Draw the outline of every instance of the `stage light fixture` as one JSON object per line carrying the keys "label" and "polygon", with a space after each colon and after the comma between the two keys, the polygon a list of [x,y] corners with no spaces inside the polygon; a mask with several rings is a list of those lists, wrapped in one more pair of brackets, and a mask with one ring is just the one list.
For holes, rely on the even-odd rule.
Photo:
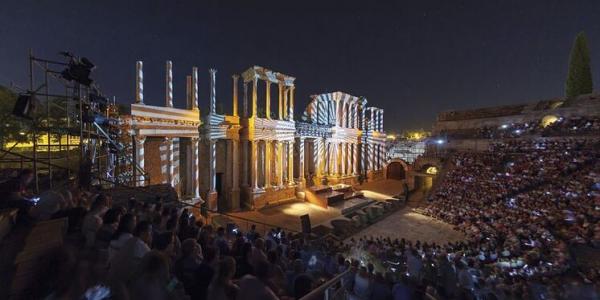
{"label": "stage light fixture", "polygon": [[67,68],[61,72],[63,78],[69,81],[74,81],[86,86],[90,86],[92,84],[93,80],[89,77],[91,73],[95,66],[91,61],[84,57],[78,59],[71,56],[70,55],[71,59]]}
{"label": "stage light fixture", "polygon": [[13,109],[13,114],[17,116],[29,119],[33,119],[35,112],[36,114],[38,100],[32,95],[30,94],[22,94],[18,96],[17,100]]}

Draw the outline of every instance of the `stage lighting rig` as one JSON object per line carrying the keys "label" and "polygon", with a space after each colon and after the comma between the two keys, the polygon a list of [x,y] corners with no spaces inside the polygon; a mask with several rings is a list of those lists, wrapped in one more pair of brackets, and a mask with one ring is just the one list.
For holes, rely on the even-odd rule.
{"label": "stage lighting rig", "polygon": [[67,68],[62,71],[61,74],[63,78],[69,81],[74,81],[88,87],[94,82],[90,77],[91,73],[96,66],[88,59],[84,57],[79,58],[75,56],[69,52],[61,52],[62,55],[69,58]]}

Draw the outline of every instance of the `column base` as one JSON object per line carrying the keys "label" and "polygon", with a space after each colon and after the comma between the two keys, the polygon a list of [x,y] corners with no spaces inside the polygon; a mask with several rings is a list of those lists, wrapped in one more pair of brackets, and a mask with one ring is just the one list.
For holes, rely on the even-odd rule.
{"label": "column base", "polygon": [[218,210],[218,195],[217,191],[210,191],[207,195],[207,197],[206,202],[209,210],[213,211]]}

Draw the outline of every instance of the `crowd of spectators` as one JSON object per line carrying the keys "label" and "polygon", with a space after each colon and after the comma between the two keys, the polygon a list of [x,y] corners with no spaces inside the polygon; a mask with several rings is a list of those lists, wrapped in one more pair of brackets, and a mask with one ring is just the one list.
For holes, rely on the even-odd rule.
{"label": "crowd of spectators", "polygon": [[114,203],[112,198],[101,191],[82,191],[74,184],[31,198],[26,189],[31,180],[31,171],[26,171],[5,185],[3,208],[19,208],[19,225],[28,226],[39,221],[65,217],[69,219],[68,244],[52,252],[39,267],[32,289],[33,298],[60,299],[103,299],[110,294],[110,299],[299,299],[328,279],[347,269],[348,265],[335,249],[340,249],[334,242],[308,239],[301,235],[274,228],[265,233],[259,233],[254,225],[245,233],[235,226],[217,227],[205,223],[201,216],[197,218],[187,208],[171,203],[165,203],[159,198],[150,203],[130,199],[124,203]]}
{"label": "crowd of spectators", "polygon": [[546,139],[542,140],[513,140],[493,144],[488,153],[459,153],[453,156],[453,166],[447,173],[442,183],[430,197],[430,203],[422,209],[423,213],[453,224],[467,235],[466,241],[457,245],[445,245],[437,248],[436,252],[460,257],[461,262],[453,267],[466,268],[474,274],[470,280],[483,285],[466,284],[467,290],[475,295],[492,287],[496,297],[505,298],[507,291],[531,292],[534,287],[537,296],[569,292],[558,288],[563,276],[571,275],[576,271],[580,271],[577,277],[587,284],[599,285],[600,275],[598,268],[575,268],[575,262],[570,249],[578,244],[599,248],[600,241],[600,154],[598,141],[589,140],[565,139],[558,140]]}
{"label": "crowd of spectators", "polygon": [[600,118],[561,118],[556,119],[554,122],[546,124],[546,126],[542,125],[542,120],[534,122],[513,122],[496,126],[483,126],[476,128],[450,130],[440,132],[440,135],[450,139],[469,139],[473,138],[482,139],[494,139],[517,138],[526,136],[535,135],[546,137],[556,136],[585,135],[596,134],[600,133]]}

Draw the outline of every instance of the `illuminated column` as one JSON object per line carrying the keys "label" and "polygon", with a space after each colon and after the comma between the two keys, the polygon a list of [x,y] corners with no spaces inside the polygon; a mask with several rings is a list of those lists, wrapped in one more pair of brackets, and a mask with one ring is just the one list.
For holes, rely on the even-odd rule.
{"label": "illuminated column", "polygon": [[369,154],[370,166],[370,170],[373,171],[375,170],[375,145],[372,143],[374,142],[369,142]]}
{"label": "illuminated column", "polygon": [[249,174],[248,165],[248,153],[249,149],[248,147],[249,141],[247,140],[242,140],[242,175],[243,177],[242,182],[242,186],[249,186],[248,182],[249,182],[248,178]]}
{"label": "illuminated column", "polygon": [[163,139],[159,149],[160,149],[160,154],[161,170],[162,178],[161,183],[165,184],[169,183],[170,177],[170,167],[171,153],[170,149],[171,139],[167,137],[163,138]]}
{"label": "illuminated column", "polygon": [[299,138],[298,143],[299,141],[299,162],[298,179],[300,186],[304,186],[306,181],[304,173],[305,169],[305,164],[304,160],[305,160],[304,138]]}
{"label": "illuminated column", "polygon": [[358,143],[355,142],[353,145],[353,159],[352,161],[353,165],[352,170],[353,168],[352,174],[354,175],[358,175],[358,164],[359,160],[358,155]]}
{"label": "illuminated column", "polygon": [[380,111],[380,132],[383,132],[384,130],[384,124],[383,119],[384,115],[384,111],[382,108]]}
{"label": "illuminated column", "polygon": [[267,119],[271,119],[271,103],[270,88],[271,82],[268,80],[265,81],[266,93],[265,109],[266,117]]}
{"label": "illuminated column", "polygon": [[251,176],[252,186],[253,190],[259,189],[258,188],[258,147],[257,142],[259,142],[255,140],[253,141],[249,141],[247,142],[251,144],[251,155],[250,159],[251,165]]}
{"label": "illuminated column", "polygon": [[172,73],[172,62],[170,61],[166,61],[166,99],[165,97],[166,103],[166,107],[173,107],[173,94]]}
{"label": "illuminated column", "polygon": [[338,148],[339,144],[337,143],[333,143],[332,145],[331,143],[332,165],[332,170],[331,170],[333,175],[338,175],[339,173],[339,167],[338,163],[339,163],[338,157],[339,153],[338,151],[339,147]]}
{"label": "illuminated column", "polygon": [[233,103],[232,104],[233,116],[238,116],[238,83],[239,75],[235,74],[232,76],[233,84],[233,95],[232,99]]}
{"label": "illuminated column", "polygon": [[[233,189],[233,150],[232,139],[225,139],[225,149],[226,159],[225,168],[226,168],[224,176],[224,183],[221,184],[224,189],[222,188],[223,191],[227,191],[228,201],[232,201],[231,196]],[[231,202],[229,203],[229,207],[231,207],[233,203]]]}
{"label": "illuminated column", "polygon": [[341,161],[340,159],[341,167],[341,175],[345,176],[346,174],[346,151],[347,145],[346,143],[342,143],[340,144],[341,148]]}
{"label": "illuminated column", "polygon": [[331,163],[330,152],[331,143],[326,140],[325,139],[324,148],[324,160],[323,158],[324,174],[326,175],[330,175],[330,167]]}
{"label": "illuminated column", "polygon": [[232,143],[232,152],[233,157],[232,162],[232,204],[231,208],[234,210],[239,210],[241,205],[240,206],[239,187],[239,140],[233,138]]}
{"label": "illuminated column", "polygon": [[199,190],[200,183],[199,178],[199,171],[200,173],[199,164],[199,138],[195,137],[191,139],[192,153],[192,193],[194,198],[198,198],[200,197]]}
{"label": "illuminated column", "polygon": [[279,120],[283,120],[283,82],[280,80],[278,84],[278,118]]}
{"label": "illuminated column", "polygon": [[283,119],[286,120],[288,119],[288,96],[289,88],[285,87],[284,86],[283,97]]}
{"label": "illuminated column", "polygon": [[136,172],[137,176],[136,181],[136,186],[145,186],[145,174],[144,176],[145,168],[144,170],[145,164],[145,160],[144,145],[146,137],[137,135],[133,137],[134,139],[136,150],[135,156],[136,166],[140,168]]}
{"label": "illuminated column", "polygon": [[141,61],[137,61],[136,64],[136,103],[139,104],[144,104],[143,97],[143,62]]}
{"label": "illuminated column", "polygon": [[375,120],[374,109],[371,108],[370,111],[370,115],[369,130],[374,131],[376,130],[374,126],[375,126],[376,121]]}
{"label": "illuminated column", "polygon": [[272,172],[271,168],[273,159],[272,156],[272,141],[268,140],[265,140],[265,170],[265,187],[268,188],[271,186],[271,172]]}
{"label": "illuminated column", "polygon": [[283,173],[284,169],[283,164],[283,144],[279,139],[276,143],[277,154],[276,156],[277,160],[276,164],[277,164],[276,174],[277,180],[277,185],[280,187],[284,186],[283,185]]}
{"label": "illuminated column", "polygon": [[324,163],[325,149],[322,138],[317,138],[314,140],[313,149],[313,163],[315,167],[315,172],[317,176],[321,176],[324,172],[323,165]]}
{"label": "illuminated column", "polygon": [[244,82],[243,85],[243,93],[244,91],[243,100],[243,115],[244,117],[248,117],[248,86],[247,82]]}
{"label": "illuminated column", "polygon": [[255,76],[252,81],[252,113],[251,117],[256,118],[257,116],[257,101],[258,97],[257,92],[257,79]]}
{"label": "illuminated column", "polygon": [[343,102],[342,103],[342,107],[343,123],[342,127],[343,127],[347,128],[349,123],[347,104],[348,105],[345,101]]}
{"label": "illuminated column", "polygon": [[193,110],[197,110],[199,109],[198,98],[199,100],[198,93],[198,69],[197,67],[193,67],[192,74],[192,90],[191,94],[192,98],[191,100],[192,104],[192,108]]}
{"label": "illuminated column", "polygon": [[215,114],[216,112],[216,74],[217,70],[215,69],[211,69],[209,70],[210,76],[210,88],[211,86],[210,95],[210,114]]}
{"label": "illuminated column", "polygon": [[294,160],[293,159],[293,155],[294,141],[292,140],[288,142],[288,153],[287,157],[288,159],[287,166],[288,168],[287,173],[288,185],[294,185],[293,172],[293,164]]}
{"label": "illuminated column", "polygon": [[354,106],[354,118],[355,116],[354,128],[359,129],[359,116],[358,109],[359,105],[357,101]]}
{"label": "illuminated column", "polygon": [[355,116],[355,112],[354,108],[355,104],[356,103],[352,102],[349,105],[348,110],[349,108],[349,122],[350,128],[356,128],[356,127],[355,120],[356,122]]}
{"label": "illuminated column", "polygon": [[295,87],[294,86],[290,86],[289,91],[289,105],[288,120],[293,121],[294,111],[294,91]]}
{"label": "illuminated column", "polygon": [[209,186],[210,190],[209,193],[216,193],[216,141],[210,138],[209,143]]}

